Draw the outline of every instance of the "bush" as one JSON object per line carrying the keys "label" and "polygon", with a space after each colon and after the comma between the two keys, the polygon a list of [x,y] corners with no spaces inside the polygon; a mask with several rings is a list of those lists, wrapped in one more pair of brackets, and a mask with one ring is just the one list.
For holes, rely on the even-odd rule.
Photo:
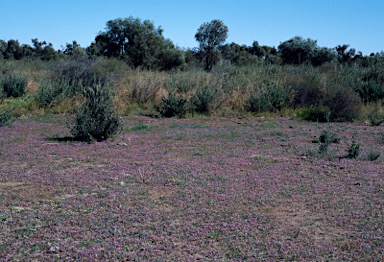
{"label": "bush", "polygon": [[25,92],[25,91],[27,84],[26,78],[21,76],[9,75],[8,77],[4,78],[1,82],[1,86],[4,93],[6,97],[15,97],[13,98],[21,97]]}
{"label": "bush", "polygon": [[336,91],[329,104],[330,112],[330,116],[332,121],[351,121],[355,119],[359,116],[361,108],[362,103],[360,97],[351,90],[342,88]]}
{"label": "bush", "polygon": [[320,122],[324,123],[325,122],[329,122],[330,118],[329,120],[330,111],[328,107],[321,106],[323,107],[318,107],[302,108],[298,110],[298,116],[308,121]]}
{"label": "bush", "polygon": [[116,133],[121,125],[119,118],[115,112],[110,89],[108,87],[94,84],[90,87],[84,90],[84,95],[85,101],[77,111],[76,115],[73,119],[69,121],[68,125],[71,131],[71,134],[77,139],[88,142],[95,141],[101,141],[107,139]]}
{"label": "bush", "polygon": [[252,95],[250,97],[248,101],[248,109],[249,111],[257,113],[269,111],[279,111],[285,107],[289,106],[291,103],[291,93],[289,89],[285,86],[281,86],[274,82],[270,82],[272,83],[268,83],[261,85],[263,86]]}
{"label": "bush", "polygon": [[181,118],[185,116],[186,112],[186,101],[187,100],[182,97],[178,96],[172,92],[169,92],[169,93],[168,97],[162,97],[162,102],[160,106],[156,108],[160,115],[160,116],[165,117],[179,117]]}
{"label": "bush", "polygon": [[348,147],[347,152],[347,156],[345,157],[352,159],[356,159],[358,156],[360,152],[361,148],[360,149],[360,144],[358,144],[353,140],[351,145]]}
{"label": "bush", "polygon": [[338,143],[340,142],[340,138],[335,135],[334,133],[324,129],[320,135],[319,140],[320,145],[319,150],[319,154],[321,155],[325,155],[328,151],[329,145],[332,143]]}
{"label": "bush", "polygon": [[209,113],[210,110],[210,106],[212,102],[217,95],[218,91],[217,89],[211,86],[206,86],[206,87],[198,89],[191,99],[191,104],[193,108],[194,111],[198,113]]}
{"label": "bush", "polygon": [[63,89],[60,84],[56,81],[52,81],[47,79],[44,79],[40,82],[39,87],[37,92],[35,95],[35,101],[40,105],[45,108],[51,106],[54,101],[63,91]]}
{"label": "bush", "polygon": [[0,126],[10,125],[8,124],[13,120],[12,116],[12,112],[9,110],[0,110]]}

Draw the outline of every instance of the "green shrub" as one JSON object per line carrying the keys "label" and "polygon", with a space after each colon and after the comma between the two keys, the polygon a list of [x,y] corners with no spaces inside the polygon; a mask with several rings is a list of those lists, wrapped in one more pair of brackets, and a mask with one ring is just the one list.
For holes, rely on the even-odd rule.
{"label": "green shrub", "polygon": [[40,82],[37,93],[35,95],[35,101],[41,106],[45,108],[51,106],[55,99],[61,94],[62,94],[63,90],[62,86],[57,81],[47,80],[49,79],[44,79]]}
{"label": "green shrub", "polygon": [[198,113],[209,113],[210,110],[210,106],[212,102],[217,95],[218,91],[215,87],[211,86],[207,86],[197,90],[195,94],[192,96],[191,100],[191,104],[192,106],[194,111]]}
{"label": "green shrub", "polygon": [[182,118],[185,116],[186,112],[186,101],[187,100],[182,97],[178,96],[172,92],[169,92],[169,93],[168,97],[162,97],[162,101],[160,106],[156,108],[159,113],[161,117],[168,117],[166,118],[173,117],[178,117]]}
{"label": "green shrub", "polygon": [[360,152],[361,148],[360,144],[357,144],[354,139],[349,147],[348,146],[347,152],[347,156],[345,157],[352,159],[352,158],[355,159],[357,158]]}
{"label": "green shrub", "polygon": [[257,113],[269,111],[279,111],[285,107],[289,106],[291,103],[291,93],[289,89],[285,86],[281,86],[274,82],[267,83],[262,85],[262,87],[251,95],[248,101],[248,109],[249,111]]}
{"label": "green shrub", "polygon": [[0,126],[2,126],[9,125],[12,120],[13,120],[12,116],[12,112],[9,110],[0,110]]}
{"label": "green shrub", "polygon": [[325,155],[328,151],[328,149],[331,143],[339,143],[341,139],[334,133],[327,130],[323,130],[320,135],[319,138],[319,144],[320,142],[319,150],[319,154],[321,155]]}
{"label": "green shrub", "polygon": [[330,118],[329,120],[330,111],[328,107],[322,106],[320,107],[315,107],[303,108],[299,109],[297,113],[299,117],[303,118],[304,120],[318,122],[329,122]]}
{"label": "green shrub", "polygon": [[26,87],[27,85],[27,81],[25,77],[17,76],[13,75],[9,75],[9,76],[4,78],[1,82],[1,86],[4,93],[6,97],[15,97],[13,98],[21,97],[25,92]]}
{"label": "green shrub", "polygon": [[77,139],[89,142],[94,141],[101,141],[107,139],[116,133],[121,125],[119,118],[116,113],[113,104],[111,91],[108,87],[94,84],[84,91],[84,102],[77,111],[75,117],[68,122],[68,126],[71,130],[71,134]]}

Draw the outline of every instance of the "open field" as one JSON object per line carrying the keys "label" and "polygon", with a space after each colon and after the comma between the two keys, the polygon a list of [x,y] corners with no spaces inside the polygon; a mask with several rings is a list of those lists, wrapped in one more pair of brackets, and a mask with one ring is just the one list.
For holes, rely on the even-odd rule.
{"label": "open field", "polygon": [[[124,130],[113,139],[105,142],[88,144],[67,139],[70,134],[65,125],[65,118],[59,115],[35,119],[18,119],[9,126],[0,127],[0,261],[100,260],[105,261],[279,261],[380,261],[384,256],[384,184],[383,155],[374,161],[367,160],[372,151],[384,153],[384,126],[367,126],[361,123],[321,123],[305,122],[284,118],[267,119],[261,118],[224,118],[156,119],[139,116],[126,117]],[[320,144],[315,142],[323,130],[332,130],[342,139],[338,144],[331,144],[328,155],[321,157],[315,156]],[[353,138],[363,148],[357,159],[337,158],[344,155]]]}

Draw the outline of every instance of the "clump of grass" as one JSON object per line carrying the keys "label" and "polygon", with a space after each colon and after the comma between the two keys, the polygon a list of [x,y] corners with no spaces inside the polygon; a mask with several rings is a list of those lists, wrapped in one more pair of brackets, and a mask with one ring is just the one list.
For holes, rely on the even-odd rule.
{"label": "clump of grass", "polygon": [[72,135],[77,139],[89,142],[94,141],[101,141],[107,139],[116,133],[121,125],[119,118],[116,114],[112,100],[112,95],[109,87],[96,84],[84,90],[84,102],[78,110],[74,119],[70,120],[68,124]]}

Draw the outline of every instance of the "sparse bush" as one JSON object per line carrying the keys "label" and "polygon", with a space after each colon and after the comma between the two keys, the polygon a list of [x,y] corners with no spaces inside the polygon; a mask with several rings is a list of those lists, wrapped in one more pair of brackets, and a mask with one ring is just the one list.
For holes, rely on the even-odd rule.
{"label": "sparse bush", "polygon": [[328,107],[322,106],[320,107],[316,107],[302,108],[298,110],[298,116],[304,119],[304,120],[318,122],[329,122],[330,118],[329,120],[330,111]]}
{"label": "sparse bush", "polygon": [[12,111],[8,110],[0,110],[0,126],[2,126],[9,125],[12,120],[13,120],[12,115]]}
{"label": "sparse bush", "polygon": [[335,134],[334,133],[327,130],[323,130],[320,135],[319,138],[319,144],[320,142],[319,150],[319,154],[321,155],[325,155],[328,151],[328,149],[331,143],[339,143],[341,139]]}
{"label": "sparse bush", "polygon": [[186,112],[186,99],[177,95],[172,92],[169,92],[168,97],[163,96],[162,99],[161,105],[156,108],[162,117],[179,117],[181,118],[185,116]]}
{"label": "sparse bush", "polygon": [[379,150],[372,148],[371,147],[368,154],[368,158],[370,161],[374,161],[376,160],[381,156],[381,152]]}
{"label": "sparse bush", "polygon": [[330,116],[332,121],[352,121],[358,117],[361,109],[361,100],[359,96],[352,91],[348,89],[341,88],[336,91],[329,104],[330,112]]}
{"label": "sparse bush", "polygon": [[211,86],[207,86],[197,90],[195,94],[192,96],[191,101],[192,106],[194,111],[198,113],[209,113],[210,109],[210,106],[212,102],[217,95],[218,91],[215,87]]}
{"label": "sparse bush", "polygon": [[93,141],[101,141],[107,139],[116,133],[121,125],[119,118],[116,114],[112,100],[112,95],[110,90],[107,86],[103,86],[96,84],[95,84],[84,90],[84,102],[78,110],[74,118],[69,121],[68,125],[73,136],[77,139],[89,142]]}
{"label": "sparse bush", "polygon": [[2,89],[6,97],[15,97],[13,98],[21,97],[25,92],[26,87],[27,85],[27,81],[25,77],[13,75],[9,75],[9,76],[2,79],[1,84]]}
{"label": "sparse bush", "polygon": [[44,79],[40,82],[39,87],[37,92],[35,95],[35,99],[38,104],[45,108],[51,106],[54,100],[63,92],[63,88],[61,86],[58,82],[49,80],[48,79]]}
{"label": "sparse bush", "polygon": [[285,107],[289,106],[291,103],[291,94],[290,90],[286,86],[282,86],[274,82],[263,84],[261,88],[251,95],[248,101],[248,109],[249,111],[257,113],[269,111],[279,111]]}
{"label": "sparse bush", "polygon": [[356,159],[358,156],[360,152],[361,148],[360,144],[357,144],[353,139],[352,144],[348,147],[347,152],[347,156],[345,157],[352,159]]}
{"label": "sparse bush", "polygon": [[294,99],[294,106],[303,107],[318,107],[323,105],[324,98],[324,94],[319,84],[313,81],[306,81],[304,82],[299,82],[297,85],[293,86],[294,94],[295,92]]}

